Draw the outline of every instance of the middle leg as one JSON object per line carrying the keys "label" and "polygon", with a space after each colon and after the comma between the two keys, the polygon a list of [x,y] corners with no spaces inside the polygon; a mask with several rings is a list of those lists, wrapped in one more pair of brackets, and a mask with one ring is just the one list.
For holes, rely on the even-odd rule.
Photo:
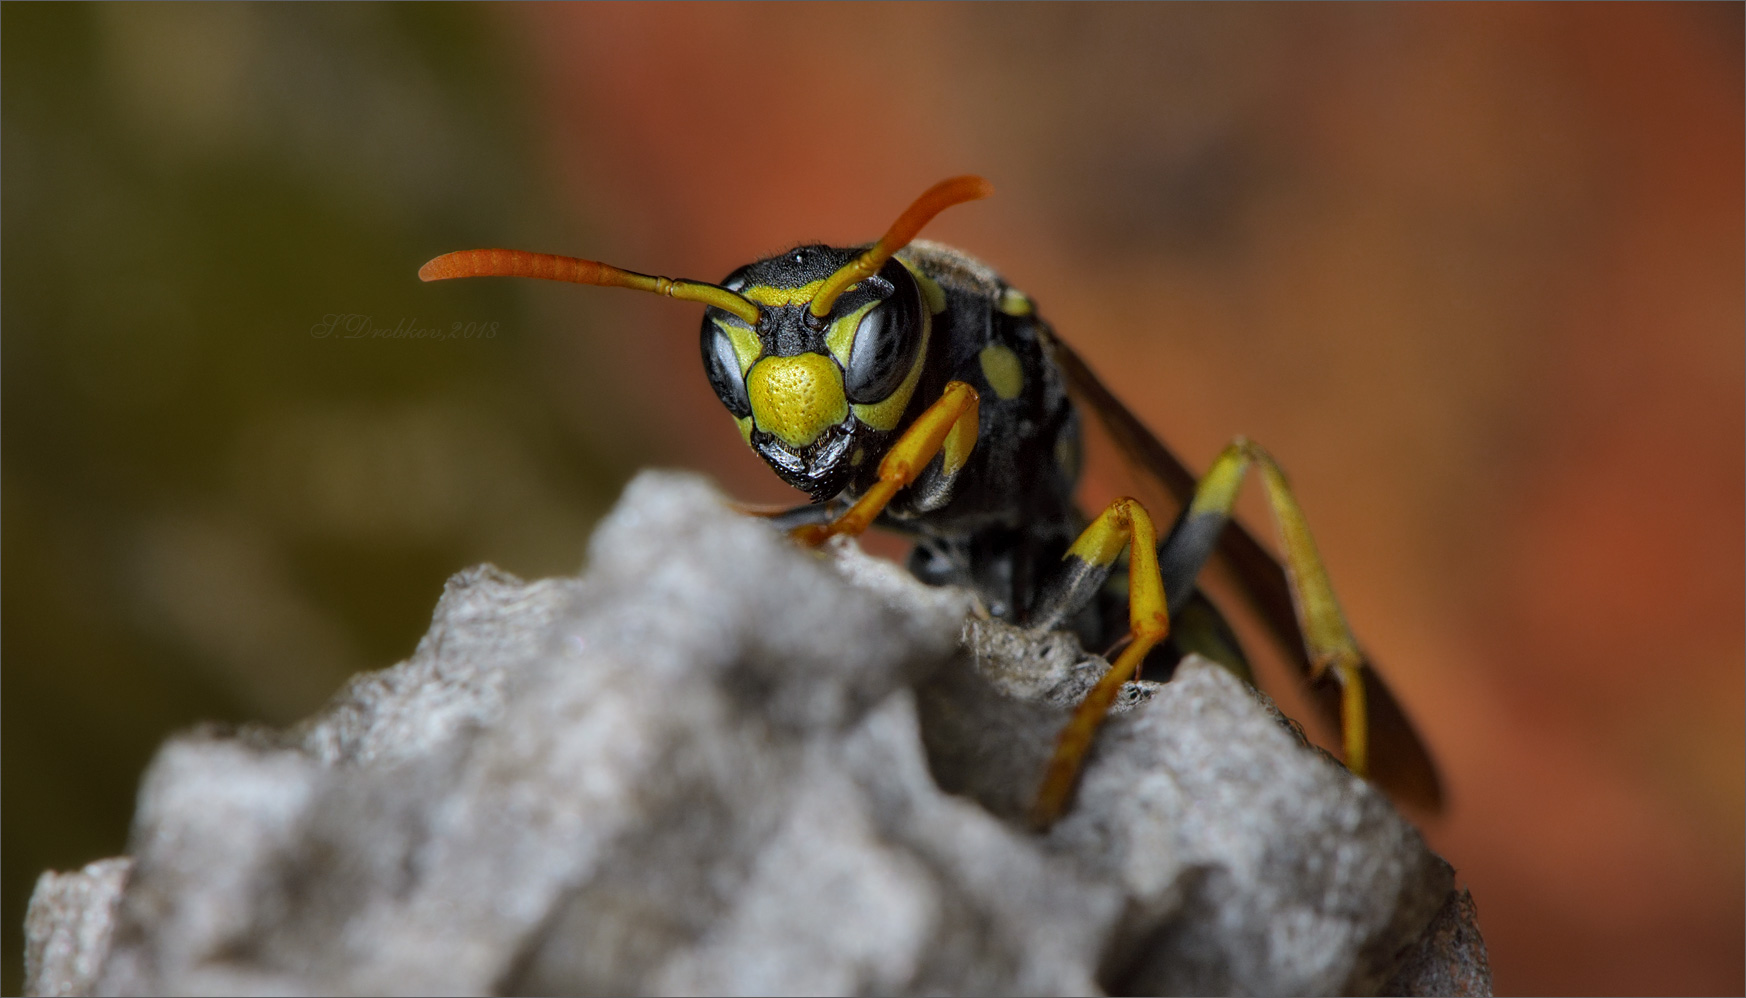
{"label": "middle leg", "polygon": [[1078,538],[1066,556],[1063,574],[1046,598],[1040,623],[1051,627],[1059,615],[1086,603],[1102,585],[1124,549],[1129,551],[1129,629],[1127,645],[1102,678],[1083,699],[1059,735],[1030,817],[1037,828],[1046,828],[1060,817],[1074,788],[1093,739],[1124,683],[1130,680],[1149,651],[1169,634],[1169,613],[1157,559],[1156,529],[1141,502],[1127,497],[1112,502]]}

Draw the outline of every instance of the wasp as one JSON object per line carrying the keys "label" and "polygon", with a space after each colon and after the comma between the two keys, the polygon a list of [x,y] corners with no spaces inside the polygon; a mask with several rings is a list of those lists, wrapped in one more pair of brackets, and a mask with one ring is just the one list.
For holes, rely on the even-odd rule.
{"label": "wasp", "polygon": [[[418,271],[424,281],[477,276],[520,276],[646,291],[705,306],[699,343],[707,379],[749,446],[786,482],[813,501],[774,517],[804,545],[881,526],[914,540],[909,569],[926,583],[970,587],[993,616],[1036,629],[1074,629],[1086,646],[1121,650],[1063,727],[1035,798],[1032,821],[1048,828],[1066,809],[1093,738],[1123,685],[1147,663],[1166,670],[1188,650],[1204,653],[1251,681],[1248,665],[1228,625],[1196,583],[1211,558],[1222,558],[1268,629],[1309,680],[1317,709],[1342,732],[1343,763],[1403,799],[1434,810],[1442,798],[1435,767],[1408,719],[1351,634],[1295,495],[1268,452],[1239,436],[1198,479],[1117,399],[1040,316],[1029,297],[970,255],[915,237],[943,209],[993,193],[980,176],[945,179],[918,197],[870,247],[807,245],[740,267],[717,284],[647,275],[575,258],[498,249],[464,251],[436,257]],[[1074,503],[1080,468],[1081,408],[1093,414],[1128,461],[1163,485],[1181,509],[1163,534],[1142,502],[1123,496],[1089,518]],[[1231,514],[1248,472],[1258,471],[1280,533],[1283,567]]]}

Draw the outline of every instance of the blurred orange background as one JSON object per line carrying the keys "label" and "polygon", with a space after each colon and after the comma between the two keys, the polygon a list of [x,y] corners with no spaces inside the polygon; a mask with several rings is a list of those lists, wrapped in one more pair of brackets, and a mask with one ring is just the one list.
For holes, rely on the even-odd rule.
{"label": "blurred orange background", "polygon": [[[695,310],[646,296],[536,285],[401,287],[424,257],[470,245],[507,245],[596,257],[630,269],[708,280],[800,241],[867,242],[933,180],[977,171],[998,195],[944,214],[926,233],[992,262],[1193,467],[1240,431],[1266,444],[1291,474],[1351,619],[1443,763],[1452,806],[1423,827],[1476,897],[1500,993],[1739,993],[1746,989],[1746,584],[1746,318],[1741,5],[992,6],[603,5],[371,13],[102,12],[48,25],[6,8],[5,534],[6,906],[10,974],[30,878],[120,850],[130,784],[155,739],[196,716],[294,720],[348,673],[408,654],[443,576],[479,559],[531,574],[575,570],[587,525],[635,466],[697,467],[749,501],[793,501],[723,417],[697,362]],[[138,276],[153,244],[95,250],[77,231],[47,261],[20,261],[19,248],[75,225],[105,236],[127,217],[223,275],[233,255],[270,257],[244,292]],[[306,331],[329,313],[374,312],[378,320],[501,321],[503,337],[420,352],[401,342],[332,349]],[[183,330],[182,360],[128,353],[125,322],[76,342],[119,361],[54,374],[81,298],[170,315],[137,328]],[[101,81],[69,112],[20,50],[29,39],[58,38]],[[50,180],[69,163],[104,163],[135,180],[93,207]],[[122,693],[119,707],[79,702],[67,670]],[[163,370],[185,387],[133,400],[133,378]],[[277,170],[276,214],[262,221],[259,181],[223,178]],[[93,107],[110,144],[60,125]],[[126,744],[78,740],[103,722],[127,727]],[[235,88],[240,109],[201,92]],[[180,68],[150,54],[172,40]],[[1087,490],[1123,487],[1109,468]]]}

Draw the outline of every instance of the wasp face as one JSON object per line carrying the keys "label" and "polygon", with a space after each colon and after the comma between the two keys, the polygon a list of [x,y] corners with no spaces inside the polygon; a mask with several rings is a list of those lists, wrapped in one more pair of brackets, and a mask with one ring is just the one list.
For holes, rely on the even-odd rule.
{"label": "wasp face", "polygon": [[823,318],[811,315],[809,304],[829,276],[856,258],[859,251],[809,245],[750,265],[729,276],[721,286],[761,306],[756,327],[716,307],[708,310],[701,331],[701,351],[711,385],[738,423],[745,439],[783,479],[820,503],[839,495],[866,461],[877,461],[897,427],[919,380],[931,321],[913,277],[898,260],[888,260],[879,271],[842,294]]}

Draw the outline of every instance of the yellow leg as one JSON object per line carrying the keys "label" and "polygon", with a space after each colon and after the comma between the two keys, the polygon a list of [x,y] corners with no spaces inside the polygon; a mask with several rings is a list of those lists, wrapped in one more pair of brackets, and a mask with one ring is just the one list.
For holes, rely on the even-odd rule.
{"label": "yellow leg", "polygon": [[1129,551],[1130,640],[1116,661],[1083,700],[1061,732],[1032,811],[1032,824],[1045,829],[1060,817],[1075,786],[1092,740],[1124,683],[1133,677],[1144,656],[1169,633],[1169,618],[1156,555],[1157,537],[1150,516],[1136,499],[1118,498],[1082,533],[1066,556],[1070,573],[1078,574],[1081,569],[1108,568],[1126,547]]}
{"label": "yellow leg", "polygon": [[[1331,671],[1341,688],[1341,715],[1345,762],[1350,771],[1362,776],[1367,772],[1368,724],[1361,654],[1350,631],[1304,517],[1279,466],[1264,449],[1240,437],[1222,452],[1200,485],[1173,538],[1198,537],[1204,541],[1196,555],[1186,557],[1187,564],[1170,572],[1173,579],[1189,575],[1211,550],[1211,542],[1230,517],[1238,490],[1251,464],[1258,465],[1282,540],[1286,573],[1314,680]],[[1178,560],[1167,541],[1166,563]]]}
{"label": "yellow leg", "polygon": [[944,452],[944,472],[950,477],[963,467],[975,445],[979,418],[979,397],[974,388],[964,382],[948,382],[939,400],[924,410],[889,449],[879,465],[878,479],[842,516],[828,523],[802,525],[791,532],[799,542],[815,546],[837,535],[858,536],[868,528],[900,489],[913,483],[936,454]]}
{"label": "yellow leg", "polygon": [[1341,708],[1345,763],[1352,772],[1362,777],[1367,773],[1368,727],[1364,684],[1361,669],[1363,658],[1350,631],[1304,517],[1278,464],[1257,446],[1246,444],[1260,467],[1284,547],[1285,562],[1312,667],[1312,680],[1331,670],[1342,691]]}

